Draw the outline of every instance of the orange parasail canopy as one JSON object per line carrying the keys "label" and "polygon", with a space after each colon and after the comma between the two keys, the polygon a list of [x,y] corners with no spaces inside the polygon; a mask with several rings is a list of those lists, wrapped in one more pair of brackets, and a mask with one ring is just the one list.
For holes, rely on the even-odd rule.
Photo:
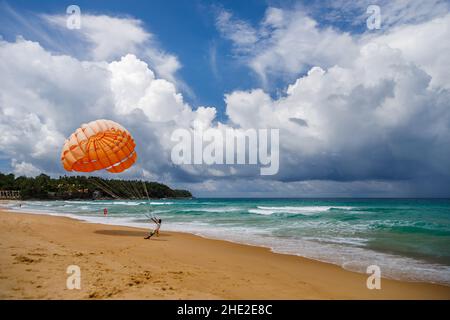
{"label": "orange parasail canopy", "polygon": [[61,161],[66,171],[73,171],[88,172],[105,169],[110,172],[115,173],[119,173],[129,168],[135,163],[137,156],[135,149],[136,144],[128,131],[119,124],[113,121],[101,119],[83,125],[74,132],[64,144],[61,155]]}

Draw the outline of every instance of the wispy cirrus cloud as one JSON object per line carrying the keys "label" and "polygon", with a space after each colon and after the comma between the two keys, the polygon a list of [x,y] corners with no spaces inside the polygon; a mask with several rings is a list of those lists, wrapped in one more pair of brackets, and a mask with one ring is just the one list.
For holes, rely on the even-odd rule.
{"label": "wispy cirrus cloud", "polygon": [[52,26],[55,27],[67,37],[72,38],[68,41],[76,42],[84,48],[89,48],[89,58],[98,61],[111,61],[119,58],[126,54],[130,53],[135,54],[147,59],[158,75],[171,81],[176,82],[176,73],[182,65],[177,57],[162,50],[152,34],[144,28],[142,21],[128,17],[113,17],[105,15],[95,15],[83,13],[82,18],[82,26],[80,29],[72,30],[66,28],[67,15],[42,15],[41,17]]}
{"label": "wispy cirrus cloud", "polygon": [[[381,29],[373,31],[366,28],[367,8],[371,1],[357,2],[347,1],[319,3],[324,17],[333,12],[353,17],[355,23],[359,24],[365,32],[360,32],[360,27],[355,33],[340,30],[340,24],[330,18],[319,21],[313,18],[313,13],[317,14],[314,3],[306,8],[301,4],[289,9],[269,7],[258,25],[254,27],[247,22],[234,17],[232,12],[222,9],[216,22],[217,28],[223,37],[233,43],[235,56],[240,63],[244,63],[259,76],[264,86],[268,87],[270,80],[282,79],[286,82],[291,81],[314,66],[328,68],[336,65],[344,67],[350,65],[358,55],[361,48],[370,42],[384,43],[391,47],[401,50],[412,62],[421,64],[433,78],[433,84],[446,85],[447,79],[439,81],[445,77],[440,66],[448,63],[447,55],[450,33],[448,25],[450,17],[449,2],[438,0],[429,2],[417,1],[387,1],[379,3],[381,7]],[[434,51],[430,49],[431,42],[440,49]],[[227,28],[223,28],[222,22],[227,20]]]}
{"label": "wispy cirrus cloud", "polygon": [[371,5],[376,5],[380,7],[382,18],[382,27],[381,32],[397,25],[410,24],[418,24],[447,14],[450,8],[450,3],[446,0],[431,0],[427,1],[415,0],[377,0],[379,1],[365,0],[354,1],[348,0],[342,0],[328,1],[314,0],[312,1],[301,1],[295,2],[294,8],[289,9],[302,11],[324,25],[333,25],[339,28],[344,28],[348,31],[354,30],[357,32],[366,31],[360,26],[364,26],[367,18],[370,14],[366,9]]}
{"label": "wispy cirrus cloud", "polygon": [[177,56],[163,50],[155,35],[148,30],[142,21],[125,15],[121,16],[95,15],[88,12],[82,12],[81,19],[82,25],[81,29],[68,29],[66,25],[68,16],[63,14],[57,15],[43,14],[31,12],[19,12],[4,1],[1,5],[3,12],[2,19],[8,22],[0,28],[0,31],[9,28],[9,33],[14,33],[35,40],[53,52],[70,55],[82,60],[105,61],[113,61],[129,53],[135,54],[145,60],[159,76],[174,83],[184,92],[193,97],[193,91],[177,74],[182,65]]}
{"label": "wispy cirrus cloud", "polygon": [[218,14],[216,20],[216,26],[223,36],[232,41],[235,46],[235,50],[239,52],[249,52],[253,47],[259,39],[258,32],[247,22],[234,17],[232,13],[226,10],[221,9]]}
{"label": "wispy cirrus cloud", "polygon": [[[244,61],[260,78],[265,86],[269,78],[282,77],[292,78],[293,75],[297,75],[316,65],[327,67],[337,64],[346,65],[357,55],[357,48],[352,37],[347,33],[340,32],[330,27],[326,28],[320,28],[317,22],[302,11],[288,11],[277,8],[268,8],[264,17],[256,29],[245,22],[232,17],[231,13],[223,10],[219,15],[217,26],[223,37],[233,42],[235,54],[240,61]],[[227,28],[223,28],[220,23],[227,19]]]}

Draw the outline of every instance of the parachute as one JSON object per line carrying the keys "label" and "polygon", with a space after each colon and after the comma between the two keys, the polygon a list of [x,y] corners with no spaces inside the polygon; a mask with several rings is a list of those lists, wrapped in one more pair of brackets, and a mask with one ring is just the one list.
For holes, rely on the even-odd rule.
{"label": "parachute", "polygon": [[[61,163],[66,171],[90,172],[100,170],[105,170],[111,173],[119,173],[124,171],[131,167],[137,160],[137,154],[135,150],[136,145],[134,140],[130,133],[123,127],[119,124],[110,120],[100,119],[82,125],[65,141],[61,155]],[[92,179],[91,182],[114,198],[120,198],[115,193],[114,188],[104,181]],[[142,198],[141,193],[132,186],[127,186],[126,183],[119,180],[131,198]],[[155,218],[154,214],[147,209],[147,213],[143,214],[150,218]],[[142,183],[149,202],[150,200],[145,183]]]}
{"label": "parachute", "polygon": [[119,124],[113,121],[101,119],[84,124],[73,133],[64,144],[61,156],[61,163],[66,171],[90,172],[105,169],[109,172],[114,173],[120,173],[132,166],[135,162],[137,158],[134,140],[129,132]]}

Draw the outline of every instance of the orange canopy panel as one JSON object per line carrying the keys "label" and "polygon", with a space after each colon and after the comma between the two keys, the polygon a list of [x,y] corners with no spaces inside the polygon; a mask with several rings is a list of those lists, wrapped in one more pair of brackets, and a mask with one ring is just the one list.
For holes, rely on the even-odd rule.
{"label": "orange canopy panel", "polygon": [[88,172],[105,169],[110,172],[115,173],[119,173],[129,168],[135,163],[137,156],[135,149],[136,144],[128,131],[119,124],[113,121],[101,119],[83,125],[74,132],[64,144],[61,155],[61,161],[66,171],[73,171]]}

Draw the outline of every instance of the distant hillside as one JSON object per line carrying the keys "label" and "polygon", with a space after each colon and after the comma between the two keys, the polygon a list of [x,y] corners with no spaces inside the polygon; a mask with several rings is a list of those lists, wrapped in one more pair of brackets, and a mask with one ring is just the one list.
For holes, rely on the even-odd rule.
{"label": "distant hillside", "polygon": [[109,199],[115,198],[126,199],[147,199],[147,193],[149,198],[189,198],[193,196],[188,190],[175,190],[163,184],[155,182],[144,182],[140,180],[131,180],[105,179],[96,177],[74,176],[62,176],[57,179],[52,178],[44,174],[42,174],[34,178],[20,176],[16,177],[12,174],[6,174],[0,173],[0,190],[19,190],[22,199]]}

